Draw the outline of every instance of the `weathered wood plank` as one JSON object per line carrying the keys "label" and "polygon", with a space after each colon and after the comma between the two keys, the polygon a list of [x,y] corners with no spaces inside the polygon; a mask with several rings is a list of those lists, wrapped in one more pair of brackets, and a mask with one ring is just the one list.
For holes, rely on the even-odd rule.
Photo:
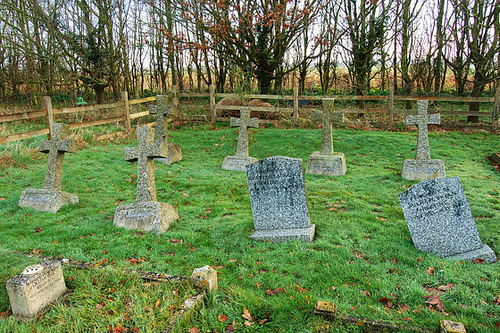
{"label": "weathered wood plank", "polygon": [[97,111],[99,110],[113,108],[125,106],[125,105],[124,101],[120,101],[118,102],[109,104],[105,104],[93,105],[79,107],[65,108],[53,109],[53,113],[56,114],[68,114],[81,112],[92,111]]}
{"label": "weathered wood plank", "polygon": [[70,129],[75,129],[89,127],[106,124],[115,122],[126,121],[127,117],[125,116],[121,116],[117,117],[109,118],[88,122],[78,123],[74,123],[69,125]]}
{"label": "weathered wood plank", "polygon": [[[278,112],[291,113],[293,112],[293,108],[289,108],[267,107],[256,107],[252,106],[248,108],[252,111],[274,112]],[[227,106],[216,106],[216,110],[241,110],[239,109],[243,106],[229,106],[225,105]]]}
{"label": "weathered wood plank", "polygon": [[482,97],[445,97],[425,96],[395,96],[394,99],[397,100],[410,100],[414,101],[423,100],[435,101],[456,102],[489,102],[493,103],[494,102],[494,98]]}
{"label": "weathered wood plank", "polygon": [[26,139],[42,135],[50,134],[48,133],[50,132],[48,128],[43,128],[45,129],[41,129],[27,132],[10,135],[8,136],[0,137],[0,144]]}
{"label": "weathered wood plank", "polygon": [[149,111],[145,111],[141,112],[130,114],[130,118],[131,120],[143,117],[149,115]]}
{"label": "weathered wood plank", "polygon": [[[150,96],[152,97],[148,97],[140,99],[129,100],[129,105],[139,104],[154,101],[156,101],[156,96]],[[169,94],[165,94],[167,95],[171,95],[170,92]]]}
{"label": "weathered wood plank", "polygon": [[5,122],[20,120],[27,120],[45,116],[47,115],[47,111],[45,110],[41,110],[43,111],[35,111],[19,113],[8,115],[0,115],[0,123]]}

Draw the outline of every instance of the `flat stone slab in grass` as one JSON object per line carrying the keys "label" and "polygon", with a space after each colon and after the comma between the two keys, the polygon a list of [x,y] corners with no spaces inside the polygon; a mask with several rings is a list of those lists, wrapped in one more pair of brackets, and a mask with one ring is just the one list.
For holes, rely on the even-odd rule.
{"label": "flat stone slab in grass", "polygon": [[483,245],[481,241],[459,178],[441,178],[424,181],[413,186],[406,191],[398,195],[401,206],[414,244],[417,249],[448,259],[467,260],[483,259],[488,264],[496,261],[496,255],[487,245]]}
{"label": "flat stone slab in grass", "polygon": [[182,154],[182,150],[179,144],[173,143],[171,142],[167,142],[168,147],[167,150],[167,157],[165,158],[156,158],[155,161],[168,165],[181,161],[183,157]]}
{"label": "flat stone slab in grass", "polygon": [[18,204],[21,207],[29,207],[41,211],[45,211],[55,213],[64,205],[78,203],[78,195],[61,191],[62,185],[63,164],[64,154],[67,152],[72,153],[76,151],[76,147],[73,140],[67,139],[69,132],[69,126],[61,123],[54,123],[52,130],[52,140],[41,140],[39,151],[44,153],[48,153],[48,157],[47,166],[44,183],[42,189],[28,189],[24,190]]}
{"label": "flat stone slab in grass", "polygon": [[323,99],[323,111],[311,110],[311,120],[314,122],[322,122],[322,127],[321,146],[320,151],[313,152],[308,159],[306,167],[306,173],[309,174],[333,176],[341,176],[346,174],[346,165],[344,153],[335,153],[333,149],[332,124],[333,117],[335,116],[339,122],[343,122],[343,112],[333,112],[334,99]]}
{"label": "flat stone slab in grass", "polygon": [[177,210],[173,205],[166,203],[152,201],[148,202],[143,202],[119,205],[115,212],[113,225],[131,230],[141,230],[158,233],[164,232],[169,228],[170,224],[179,219],[179,216]]}
{"label": "flat stone slab in grass", "polygon": [[22,194],[19,202],[19,206],[23,208],[26,207],[32,208],[39,211],[45,211],[55,213],[63,206],[69,204],[75,204],[79,202],[78,196],[75,194],[59,191],[48,189],[27,189],[22,192]]}
{"label": "flat stone slab in grass", "polygon": [[439,178],[445,178],[446,174],[444,162],[441,160],[436,159],[422,160],[408,159],[403,162],[402,173],[402,178],[409,180],[425,180]]}
{"label": "flat stone slab in grass", "polygon": [[246,166],[250,164],[258,161],[258,159],[253,157],[235,156],[226,156],[224,159],[222,166],[222,169],[229,170],[231,170],[246,171]]}
{"label": "flat stone slab in grass", "polygon": [[311,242],[314,236],[315,226],[310,224],[302,165],[302,160],[294,158],[275,156],[247,165],[247,177],[255,230],[251,238],[279,242],[290,241],[294,239]]}
{"label": "flat stone slab in grass", "polygon": [[22,273],[6,281],[6,287],[13,314],[17,318],[24,320],[36,319],[36,317],[47,309],[50,305],[67,291],[62,271],[61,263],[58,261],[44,261],[39,264],[27,267]]}

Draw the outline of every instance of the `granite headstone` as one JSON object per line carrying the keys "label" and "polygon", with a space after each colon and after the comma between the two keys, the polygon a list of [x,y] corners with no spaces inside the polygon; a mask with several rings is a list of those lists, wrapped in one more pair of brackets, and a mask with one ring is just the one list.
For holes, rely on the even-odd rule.
{"label": "granite headstone", "polygon": [[125,160],[132,162],[137,161],[137,182],[136,203],[124,204],[118,206],[115,212],[114,219],[114,225],[129,229],[142,230],[161,233],[167,230],[170,224],[179,218],[177,210],[173,205],[157,201],[155,184],[154,167],[154,158],[163,157],[167,155],[167,146],[166,142],[154,142],[154,130],[148,127],[137,127],[138,147],[125,147]]}
{"label": "granite headstone", "polygon": [[344,153],[333,152],[332,123],[332,117],[336,116],[338,121],[343,121],[343,112],[333,112],[334,99],[323,99],[323,111],[315,111],[311,113],[311,119],[314,123],[320,121],[322,124],[322,128],[321,147],[320,151],[313,152],[308,159],[305,173],[318,175],[339,176],[346,174],[346,163]]}
{"label": "granite headstone", "polygon": [[18,318],[24,320],[34,319],[48,308],[49,305],[63,295],[67,290],[64,280],[60,261],[44,261],[39,264],[33,265],[28,267],[20,274],[6,281],[6,287],[13,315]]}
{"label": "granite headstone", "polygon": [[273,242],[286,242],[295,239],[307,242],[312,242],[315,231],[315,225],[310,224],[302,165],[302,160],[294,158],[275,156],[247,165],[247,178],[255,231],[251,237],[255,239],[266,240]]}
{"label": "granite headstone", "polygon": [[164,95],[157,95],[157,104],[155,105],[150,104],[148,108],[150,114],[156,114],[156,135],[155,142],[166,142],[168,149],[168,153],[166,158],[157,158],[156,161],[169,165],[182,160],[182,151],[180,145],[168,141],[167,128],[167,117],[172,115],[172,106],[167,104],[168,97]]}
{"label": "granite headstone", "polygon": [[248,164],[256,162],[258,159],[253,157],[249,157],[248,138],[247,128],[250,127],[257,128],[259,125],[259,119],[255,118],[250,118],[250,112],[248,107],[244,107],[240,109],[240,118],[231,117],[230,122],[230,127],[239,127],[239,134],[237,146],[237,150],[236,155],[232,156],[226,156],[224,160],[222,165],[222,169],[231,170],[246,171],[246,167]]}
{"label": "granite headstone", "polygon": [[431,159],[430,156],[428,134],[428,124],[440,124],[440,114],[427,115],[428,105],[428,101],[417,101],[418,111],[418,115],[411,115],[406,117],[406,125],[418,125],[418,132],[416,154],[415,159],[408,159],[403,162],[402,173],[402,178],[410,180],[425,180],[437,178],[442,178],[446,177],[445,166],[443,160]]}
{"label": "granite headstone", "polygon": [[423,181],[411,187],[406,191],[398,195],[403,212],[415,247],[421,251],[431,253],[443,258],[465,260],[483,259],[488,263],[496,262],[496,255],[488,246],[482,244],[467,200],[458,176],[453,178],[440,178]]}
{"label": "granite headstone", "polygon": [[63,205],[78,203],[78,195],[61,191],[62,185],[63,164],[64,154],[68,152],[72,153],[76,151],[76,146],[73,140],[67,139],[69,131],[69,126],[61,123],[54,123],[52,131],[52,140],[41,140],[39,151],[44,153],[48,153],[48,160],[44,184],[42,189],[27,189],[23,191],[19,203],[19,207],[29,207],[41,211],[47,211],[55,214]]}

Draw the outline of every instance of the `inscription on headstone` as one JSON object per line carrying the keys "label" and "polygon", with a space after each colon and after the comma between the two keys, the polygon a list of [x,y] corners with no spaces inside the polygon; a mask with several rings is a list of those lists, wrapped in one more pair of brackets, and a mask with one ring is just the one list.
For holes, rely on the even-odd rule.
{"label": "inscription on headstone", "polygon": [[63,295],[67,290],[63,276],[61,264],[59,261],[45,261],[39,264],[27,267],[22,273],[6,281],[6,287],[12,310],[14,316],[20,319],[27,320],[36,318],[41,313],[45,311],[49,305]]}
{"label": "inscription on headstone", "polygon": [[315,225],[310,224],[302,165],[302,160],[298,159],[279,156],[275,156],[247,165],[247,179],[255,229],[255,233],[251,237],[255,239],[268,240],[274,242],[284,242],[296,239],[308,242],[312,241],[315,231]]}
{"label": "inscription on headstone", "polygon": [[42,140],[40,144],[40,152],[48,153],[48,157],[47,168],[44,183],[42,189],[27,189],[23,191],[19,203],[19,207],[29,207],[41,211],[46,211],[54,213],[58,211],[62,206],[69,204],[74,204],[78,202],[78,195],[61,191],[62,185],[63,164],[64,154],[68,152],[72,153],[76,151],[76,147],[73,140],[67,139],[69,131],[69,126],[61,123],[54,123],[52,131],[52,140]]}
{"label": "inscription on headstone", "polygon": [[333,151],[332,124],[332,119],[334,115],[337,117],[337,121],[343,121],[343,113],[333,111],[334,99],[323,99],[323,111],[316,111],[311,113],[311,120],[314,122],[322,122],[322,128],[321,147],[320,151],[313,152],[308,159],[305,173],[319,175],[340,176],[346,174],[346,165],[344,153],[337,153]]}
{"label": "inscription on headstone", "polygon": [[256,162],[258,159],[257,158],[249,157],[248,140],[247,128],[250,127],[257,128],[259,125],[259,119],[255,118],[249,118],[250,112],[248,107],[244,107],[240,109],[240,118],[231,117],[230,127],[239,127],[239,135],[237,147],[237,151],[235,156],[226,156],[224,160],[222,165],[222,169],[229,170],[233,170],[246,171],[246,166],[251,163]]}
{"label": "inscription on headstone", "polygon": [[417,101],[418,111],[418,115],[409,115],[406,119],[406,125],[418,125],[418,131],[416,155],[415,159],[408,159],[403,162],[402,177],[409,180],[425,180],[437,178],[442,178],[446,177],[444,161],[430,158],[430,154],[428,136],[428,124],[440,124],[440,114],[427,115],[428,105],[428,101]]}
{"label": "inscription on headstone", "polygon": [[414,244],[417,249],[445,258],[465,260],[484,259],[486,263],[496,262],[496,255],[487,245],[483,245],[481,241],[459,178],[439,178],[420,182],[398,196]]}
{"label": "inscription on headstone", "polygon": [[179,218],[177,210],[173,205],[157,201],[155,184],[154,169],[154,158],[162,157],[167,155],[167,142],[154,142],[154,130],[148,127],[137,127],[138,147],[125,147],[125,160],[132,162],[137,161],[137,184],[136,203],[119,205],[115,211],[114,220],[114,225],[136,230],[144,230],[159,233],[166,231],[171,223],[175,221]]}
{"label": "inscription on headstone", "polygon": [[168,156],[164,158],[157,158],[156,161],[169,165],[182,160],[182,151],[179,145],[174,143],[168,142],[167,127],[167,117],[172,115],[172,106],[167,104],[168,97],[164,95],[157,95],[157,105],[149,105],[148,109],[150,114],[156,114],[156,135],[155,142],[159,143],[162,142],[166,142],[168,147]]}

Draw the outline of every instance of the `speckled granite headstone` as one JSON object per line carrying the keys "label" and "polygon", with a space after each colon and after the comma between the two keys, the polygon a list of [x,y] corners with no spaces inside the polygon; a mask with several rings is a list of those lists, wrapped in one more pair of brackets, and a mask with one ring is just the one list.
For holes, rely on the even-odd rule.
{"label": "speckled granite headstone", "polygon": [[69,131],[69,126],[61,123],[54,123],[52,131],[52,140],[41,140],[39,151],[48,154],[48,158],[47,167],[44,184],[42,189],[27,189],[23,191],[19,203],[19,207],[29,207],[41,211],[47,211],[53,213],[57,212],[61,207],[67,204],[74,204],[78,202],[78,195],[61,191],[62,185],[63,164],[64,154],[68,152],[72,153],[76,151],[75,141],[67,139]]}
{"label": "speckled granite headstone", "polygon": [[311,243],[315,232],[315,225],[310,224],[302,165],[302,160],[294,158],[275,156],[247,165],[247,179],[254,222],[255,232],[251,237],[255,239],[266,240],[274,242],[286,242],[295,239]]}
{"label": "speckled granite headstone", "polygon": [[250,112],[248,107],[240,108],[240,118],[231,117],[230,122],[230,127],[239,127],[239,135],[237,147],[237,151],[235,156],[226,156],[224,160],[222,165],[222,169],[229,170],[233,170],[246,171],[246,166],[251,163],[258,161],[258,159],[253,157],[249,157],[248,139],[247,128],[250,127],[257,128],[259,125],[259,119],[255,118],[249,118]]}
{"label": "speckled granite headstone", "polygon": [[157,201],[155,184],[154,169],[154,158],[163,157],[167,155],[167,142],[154,142],[154,130],[148,127],[137,127],[138,147],[125,147],[125,160],[132,162],[137,161],[137,184],[136,203],[119,205],[115,211],[114,220],[114,225],[129,229],[149,231],[159,233],[166,231],[171,223],[179,219],[177,210],[173,205]]}
{"label": "speckled granite headstone", "polygon": [[428,136],[428,124],[440,124],[440,114],[427,115],[428,101],[417,101],[418,111],[418,115],[410,115],[406,117],[406,125],[418,125],[418,131],[416,155],[415,159],[408,159],[403,162],[402,177],[409,180],[425,180],[437,178],[442,178],[446,177],[445,166],[443,160],[433,159],[430,158],[430,154]]}
{"label": "speckled granite headstone", "polygon": [[343,121],[343,112],[333,112],[334,99],[323,99],[323,111],[315,111],[311,113],[311,120],[314,122],[322,122],[322,128],[321,147],[320,151],[313,152],[308,159],[305,173],[318,175],[339,176],[346,174],[346,165],[344,153],[338,153],[333,151],[332,126],[332,118],[335,114],[337,121]]}
{"label": "speckled granite headstone", "polygon": [[167,96],[163,95],[157,95],[157,105],[150,104],[148,108],[150,114],[156,114],[156,135],[155,142],[167,142],[168,150],[167,157],[163,158],[157,158],[156,161],[169,165],[182,160],[182,152],[181,147],[177,144],[168,142],[167,129],[167,116],[172,114],[172,106],[167,104]]}
{"label": "speckled granite headstone", "polygon": [[488,263],[496,262],[496,255],[488,246],[482,244],[463,189],[458,177],[433,179],[421,182],[413,186],[406,191],[398,195],[401,206],[414,244],[417,249],[449,259],[470,260],[483,259]]}
{"label": "speckled granite headstone", "polygon": [[35,319],[38,315],[46,310],[50,304],[56,300],[67,291],[62,271],[61,263],[58,261],[44,261],[39,264],[33,265],[28,267],[20,274],[6,281],[6,287],[13,314],[16,317],[23,320]]}

